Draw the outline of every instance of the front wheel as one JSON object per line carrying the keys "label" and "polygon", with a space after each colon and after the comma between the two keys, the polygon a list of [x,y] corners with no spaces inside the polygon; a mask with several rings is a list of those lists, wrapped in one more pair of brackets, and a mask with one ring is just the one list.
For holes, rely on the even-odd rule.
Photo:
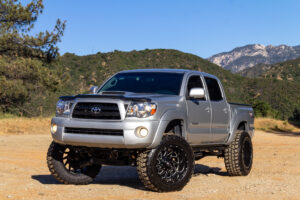
{"label": "front wheel", "polygon": [[151,190],[160,192],[164,192],[180,190],[187,184],[191,177],[193,173],[194,169],[194,154],[190,146],[182,137],[174,135],[168,135],[163,137],[162,141],[158,147],[152,150],[148,150],[140,153],[137,160],[137,169],[139,177],[145,187]]}
{"label": "front wheel", "polygon": [[229,175],[232,176],[245,176],[249,174],[251,170],[252,166],[253,158],[253,150],[251,138],[247,132],[239,130],[236,134],[236,136],[233,142],[225,149],[224,156],[225,166]]}
{"label": "front wheel", "polygon": [[80,152],[75,148],[71,146],[61,145],[57,143],[52,142],[48,150],[47,157],[47,161],[48,167],[52,175],[59,181],[66,184],[75,184],[77,185],[88,184],[92,182],[99,172],[101,168],[101,165],[91,165],[85,166],[84,163],[88,163],[89,157],[85,154]]}

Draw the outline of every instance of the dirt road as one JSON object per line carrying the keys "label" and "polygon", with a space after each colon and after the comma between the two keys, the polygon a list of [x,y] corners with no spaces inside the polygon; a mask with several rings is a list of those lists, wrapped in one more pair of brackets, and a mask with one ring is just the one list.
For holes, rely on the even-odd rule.
{"label": "dirt road", "polygon": [[48,146],[51,141],[50,135],[14,135],[0,136],[0,199],[53,199],[57,200],[62,199],[89,199],[102,200],[100,199],[114,200],[133,199],[137,200],[146,199],[174,200],[195,199],[296,199],[300,199],[300,135],[295,134],[291,136],[267,133],[261,131],[257,131],[254,140],[254,163],[252,172],[246,177],[228,177],[224,167],[223,160],[212,157],[207,157],[197,162],[194,176],[186,187],[181,192],[161,193],[156,193],[145,190],[139,181],[135,167],[120,167],[104,166],[101,172],[97,177],[93,184],[85,186],[64,185],[59,183],[50,175],[46,165],[46,153]]}

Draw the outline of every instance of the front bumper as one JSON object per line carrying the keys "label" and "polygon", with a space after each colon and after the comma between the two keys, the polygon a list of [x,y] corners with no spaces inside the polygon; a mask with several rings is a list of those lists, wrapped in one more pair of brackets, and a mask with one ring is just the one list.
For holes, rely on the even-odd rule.
{"label": "front bumper", "polygon": [[[58,143],[71,145],[82,146],[94,147],[107,148],[130,148],[134,149],[139,148],[155,148],[159,143],[163,133],[167,125],[167,121],[140,121],[136,120],[110,121],[88,120],[76,119],[60,117],[53,117],[51,123],[55,123],[58,127],[56,132],[52,134],[53,140]],[[64,130],[65,127],[83,128],[106,129],[110,129],[123,130],[123,136],[107,135],[95,135],[76,133],[65,133]],[[137,127],[143,127],[147,128],[149,132],[147,136],[143,138],[137,136],[135,133]]]}

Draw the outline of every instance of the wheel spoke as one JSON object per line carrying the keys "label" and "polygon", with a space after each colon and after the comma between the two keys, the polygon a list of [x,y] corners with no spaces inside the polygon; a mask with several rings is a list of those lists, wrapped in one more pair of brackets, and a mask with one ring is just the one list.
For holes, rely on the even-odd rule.
{"label": "wheel spoke", "polygon": [[74,173],[83,173],[84,171],[84,169],[79,167],[80,166],[80,162],[82,162],[82,160],[87,159],[80,155],[80,151],[77,150],[72,148],[70,148],[68,147],[61,151],[62,155],[62,161],[67,171]]}
{"label": "wheel spoke", "polygon": [[68,163],[69,165],[69,160],[65,160],[67,161],[64,163],[65,167]]}
{"label": "wheel spoke", "polygon": [[186,172],[187,168],[187,163],[186,154],[185,154],[183,149],[180,147],[176,145],[171,145],[167,147],[164,147],[158,154],[156,167],[158,175],[160,176],[163,181],[167,182],[171,182],[173,183],[179,181],[184,177],[184,173]]}

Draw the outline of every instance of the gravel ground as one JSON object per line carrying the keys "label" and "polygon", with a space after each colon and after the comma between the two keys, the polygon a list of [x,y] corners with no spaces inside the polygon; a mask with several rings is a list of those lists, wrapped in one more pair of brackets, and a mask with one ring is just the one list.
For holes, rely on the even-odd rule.
{"label": "gravel ground", "polygon": [[287,136],[283,134],[274,134],[257,131],[253,141],[254,145],[254,162],[252,171],[247,177],[229,177],[226,172],[222,158],[208,157],[196,162],[196,166],[194,176],[188,184],[182,191],[167,193],[157,193],[145,190],[139,181],[135,167],[126,167],[104,166],[101,172],[97,177],[93,184],[83,186],[65,185],[58,183],[50,174],[46,165],[46,152],[51,140],[50,135],[12,135],[0,136],[0,161],[1,165],[0,172],[0,199],[53,199],[57,200],[62,199],[80,199],[99,200],[104,199],[111,200],[136,199],[134,200],[151,199],[169,200],[200,199],[300,199],[300,135],[296,134]]}

